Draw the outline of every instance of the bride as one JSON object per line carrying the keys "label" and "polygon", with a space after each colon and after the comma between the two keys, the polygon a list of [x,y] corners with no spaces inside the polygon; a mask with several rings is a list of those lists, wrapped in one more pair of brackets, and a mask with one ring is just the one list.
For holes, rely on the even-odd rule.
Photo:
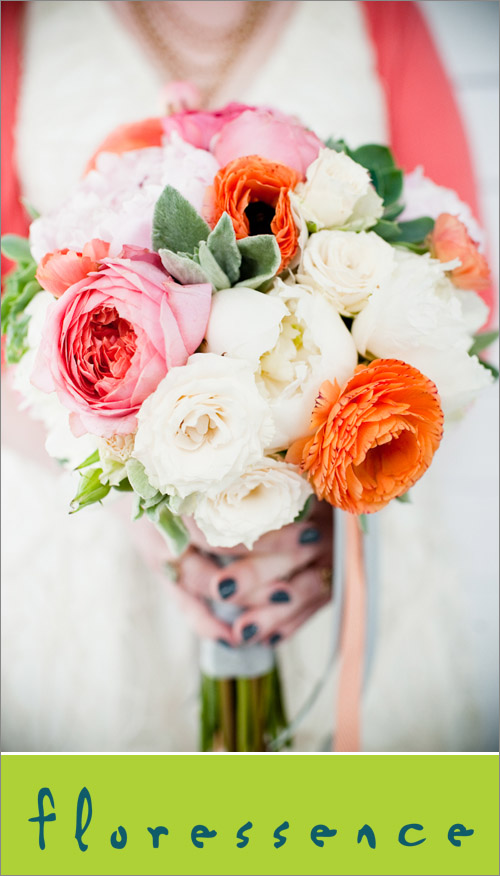
{"label": "bride", "polygon": [[[22,194],[40,213],[57,206],[80,176],[99,143],[119,124],[161,114],[171,97],[165,82],[191,78],[209,108],[234,100],[271,105],[298,116],[322,137],[341,136],[351,145],[391,141],[406,170],[414,169],[410,109],[387,88],[387,44],[392,46],[392,63],[411,72],[417,41],[431,65],[437,63],[418,12],[411,3],[303,2],[202,2],[59,2],[40,0],[26,5],[17,111],[16,156]],[[191,751],[197,749],[198,668],[197,641],[185,616],[145,557],[156,549],[143,531],[137,547],[114,504],[67,516],[74,481],[45,455],[42,425],[17,410],[18,401],[7,374],[4,387],[4,448],[3,726],[5,750],[60,751]],[[492,477],[494,390],[484,394],[466,420],[450,429],[431,470],[412,492],[413,505],[392,504],[377,516],[380,555],[377,603],[369,606],[377,636],[363,704],[363,749],[375,751],[492,750],[496,745],[494,670],[496,648],[494,486]],[[294,716],[325,668],[334,619],[335,599],[279,646],[289,715]],[[334,723],[334,671],[295,737],[296,751],[327,750]],[[442,159],[455,166],[464,200],[474,200],[457,139],[454,162],[437,133],[433,119],[433,149],[418,159],[438,182],[458,189]],[[452,108],[447,116],[449,138],[458,124]],[[395,118],[409,120],[397,143]],[[406,101],[411,104],[417,93],[408,75]],[[422,128],[418,147],[425,153],[426,135]],[[394,50],[395,26],[401,39]]]}

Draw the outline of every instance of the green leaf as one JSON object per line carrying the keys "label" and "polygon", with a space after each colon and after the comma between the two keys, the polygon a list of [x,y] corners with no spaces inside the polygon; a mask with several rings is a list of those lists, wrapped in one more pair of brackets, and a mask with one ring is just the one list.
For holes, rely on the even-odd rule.
{"label": "green leaf", "polygon": [[210,233],[210,228],[189,202],[174,187],[167,185],[155,205],[152,236],[154,250],[168,249],[176,253],[182,252],[192,256],[201,241],[207,239]]}
{"label": "green leaf", "polygon": [[383,220],[395,220],[402,213],[405,208],[404,204],[398,203],[398,202],[385,207],[383,215]]}
{"label": "green leaf", "polygon": [[499,372],[498,368],[490,363],[481,359],[479,360],[481,364],[481,365],[491,372],[492,375],[495,380],[499,380]]}
{"label": "green leaf", "polygon": [[128,478],[135,492],[139,494],[144,500],[149,500],[157,494],[157,488],[151,485],[146,475],[144,467],[140,461],[131,457],[127,461],[125,466]]}
{"label": "green leaf", "polygon": [[10,317],[16,316],[24,310],[38,292],[40,292],[42,288],[37,280],[30,280],[24,287],[22,292],[11,305],[9,313]]}
{"label": "green leaf", "polygon": [[164,537],[168,544],[175,552],[178,556],[185,550],[189,543],[190,539],[188,531],[183,522],[181,517],[174,515],[169,508],[165,500],[154,507],[145,511],[146,515],[150,518],[156,527]]}
{"label": "green leaf", "polygon": [[20,264],[26,264],[33,261],[29,245],[29,241],[27,239],[15,234],[7,234],[2,236],[1,241],[1,251],[6,257]]}
{"label": "green leaf", "polygon": [[10,320],[7,324],[6,329],[4,328],[6,340],[5,353],[7,365],[17,364],[28,350],[27,337],[30,315],[19,315],[16,320]]}
{"label": "green leaf", "polygon": [[391,151],[388,147],[376,144],[367,144],[351,152],[351,156],[355,161],[371,171],[375,171],[380,172],[395,169],[396,165]]}
{"label": "green leaf", "polygon": [[368,534],[368,516],[365,514],[362,514],[358,515],[358,520],[361,531],[366,535]]}
{"label": "green leaf", "polygon": [[129,478],[125,478],[117,484],[112,485],[113,489],[115,489],[121,492],[133,492],[133,488],[128,479]]}
{"label": "green leaf", "polygon": [[240,273],[240,280],[237,286],[247,286],[251,288],[257,288],[264,282],[274,276],[278,270],[281,262],[281,254],[276,240],[273,235],[257,235],[238,240],[237,245],[242,257],[242,263]]}
{"label": "green leaf", "polygon": [[474,335],[474,341],[469,351],[469,355],[476,355],[496,341],[499,336],[499,332],[496,330],[493,331],[481,332]]}
{"label": "green leaf", "polygon": [[229,279],[229,285],[233,285],[239,279],[242,257],[237,245],[234,229],[229,216],[225,211],[222,215],[214,229],[210,234],[207,240],[208,248],[220,267]]}
{"label": "green leaf", "polygon": [[310,235],[311,234],[316,233],[318,230],[317,224],[315,222],[311,221],[307,221],[306,226],[307,224],[307,229]]}
{"label": "green leaf", "polygon": [[371,230],[378,234],[381,237],[388,242],[392,243],[398,240],[400,236],[400,232],[398,224],[396,222],[390,221],[384,218],[377,221],[376,225]]}
{"label": "green leaf", "polygon": [[25,198],[21,196],[20,200],[25,209],[32,220],[39,218],[40,214],[38,210]]}
{"label": "green leaf", "polygon": [[383,200],[384,204],[389,206],[397,202],[402,193],[403,187],[403,175],[402,171],[396,168],[392,168],[384,171],[371,170],[372,181],[377,192]]}
{"label": "green leaf", "polygon": [[407,492],[399,496],[395,497],[397,501],[401,502],[402,503],[407,503],[411,504],[412,501],[411,496],[409,491],[407,491]]}
{"label": "green leaf", "polygon": [[306,519],[311,509],[315,499],[314,495],[310,495],[306,501],[302,509],[295,518],[293,522],[296,523],[301,522]]}
{"label": "green leaf", "polygon": [[400,240],[403,242],[408,242],[417,244],[422,243],[434,227],[435,221],[429,217],[422,217],[420,218],[405,222],[400,222],[399,227],[401,234]]}
{"label": "green leaf", "polygon": [[93,453],[88,456],[83,462],[74,469],[76,471],[82,470],[82,469],[99,462],[99,451],[96,449]]}
{"label": "green leaf", "polygon": [[111,487],[108,485],[103,485],[100,480],[102,472],[102,468],[95,468],[81,475],[81,480],[78,491],[70,504],[72,509],[70,513],[75,513],[83,508],[100,501],[110,492]]}
{"label": "green leaf", "polygon": [[203,240],[199,246],[198,258],[202,269],[206,275],[209,281],[216,290],[225,289],[231,286],[229,278],[219,265],[216,259],[208,247],[208,244]]}
{"label": "green leaf", "polygon": [[184,285],[198,284],[209,282],[207,277],[198,263],[188,256],[182,256],[167,249],[161,249],[158,251],[164,267],[176,280]]}
{"label": "green leaf", "polygon": [[325,142],[325,147],[333,150],[339,152],[344,152],[352,158],[352,153],[345,141],[341,138],[337,139],[333,137],[329,137]]}

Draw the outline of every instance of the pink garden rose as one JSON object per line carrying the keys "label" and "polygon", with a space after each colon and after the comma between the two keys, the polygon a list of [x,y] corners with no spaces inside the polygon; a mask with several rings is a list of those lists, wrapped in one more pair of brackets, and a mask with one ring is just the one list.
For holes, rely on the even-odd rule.
{"label": "pink garden rose", "polygon": [[134,247],[125,247],[118,258],[105,259],[97,272],[72,285],[49,309],[31,383],[45,392],[56,391],[61,403],[72,412],[71,425],[75,434],[90,433],[105,437],[133,432],[137,427],[136,415],[142,403],[156,388],[170,368],[184,364],[203,339],[209,316],[211,300],[211,284],[181,286],[165,271],[157,254]]}
{"label": "pink garden rose", "polygon": [[210,149],[221,166],[225,166],[234,159],[249,155],[258,155],[262,158],[284,165],[297,171],[304,177],[308,167],[317,157],[324,145],[312,131],[306,129],[294,118],[266,108],[249,108],[227,123],[215,138]]}
{"label": "pink garden rose", "polygon": [[231,102],[224,108],[214,111],[190,111],[174,114],[163,119],[164,133],[168,136],[175,132],[185,141],[199,148],[212,151],[220,165],[224,166],[236,158],[248,155],[257,155],[268,160],[283,164],[298,171],[303,177],[308,166],[316,159],[323,144],[313,133],[305,128],[294,118],[265,107],[255,107]]}
{"label": "pink garden rose", "polygon": [[43,288],[58,298],[71,286],[83,279],[91,272],[99,271],[100,262],[109,255],[109,243],[94,238],[82,248],[82,252],[66,249],[58,250],[46,254],[39,263],[36,273],[36,278]]}
{"label": "pink garden rose", "polygon": [[230,122],[237,118],[247,110],[254,111],[253,107],[243,104],[233,102],[218,110],[206,111],[190,110],[173,114],[162,119],[164,134],[168,137],[176,133],[185,141],[198,148],[209,150],[212,139],[218,133]]}

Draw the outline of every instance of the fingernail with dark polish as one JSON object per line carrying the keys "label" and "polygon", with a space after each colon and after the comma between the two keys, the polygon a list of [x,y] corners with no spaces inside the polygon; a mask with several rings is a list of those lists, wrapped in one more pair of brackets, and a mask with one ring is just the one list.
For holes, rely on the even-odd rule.
{"label": "fingernail with dark polish", "polygon": [[282,638],[281,634],[277,633],[276,633],[272,635],[271,634],[269,641],[270,645],[274,645],[278,643]]}
{"label": "fingernail with dark polish", "polygon": [[217,641],[219,644],[225,647],[230,648],[232,647],[229,642],[222,638],[218,638]]}
{"label": "fingernail with dark polish", "polygon": [[257,625],[253,624],[249,624],[242,628],[242,634],[243,640],[247,641],[251,638],[257,633],[258,629]]}
{"label": "fingernail with dark polish", "polygon": [[226,599],[233,595],[237,588],[236,581],[232,578],[225,578],[219,582],[218,587],[219,593],[222,599]]}
{"label": "fingernail with dark polish", "polygon": [[270,597],[270,601],[276,603],[284,603],[289,602],[291,598],[288,592],[284,590],[276,590]]}
{"label": "fingernail with dark polish", "polygon": [[314,527],[310,527],[302,532],[299,538],[299,543],[304,544],[310,544],[318,542],[321,538],[321,534],[319,530]]}

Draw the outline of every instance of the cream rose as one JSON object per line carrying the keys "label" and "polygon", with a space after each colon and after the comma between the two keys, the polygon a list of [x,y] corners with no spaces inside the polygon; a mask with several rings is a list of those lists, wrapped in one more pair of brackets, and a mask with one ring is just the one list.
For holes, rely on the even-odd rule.
{"label": "cream rose", "polygon": [[472,332],[484,321],[488,309],[473,292],[458,293],[444,273],[447,265],[425,256],[399,251],[396,255],[396,266],[392,275],[369,300],[362,313],[353,321],[352,334],[360,354],[383,358],[398,358],[416,367],[436,384],[444,412],[448,417],[458,415],[473,399],[479,390],[493,381],[490,372],[482,366],[476,356],[470,357],[468,353],[473,341]]}
{"label": "cream rose", "polygon": [[351,335],[331,301],[318,291],[302,284],[286,283],[277,278],[271,292],[265,295],[253,289],[235,288],[218,292],[214,295],[207,334],[208,349],[217,353],[246,360],[254,370],[258,388],[268,402],[273,419],[275,431],[270,450],[286,449],[292,442],[307,432],[311,413],[319,387],[323,381],[336,379],[341,385],[352,375],[357,363],[357,354]]}
{"label": "cream rose", "polygon": [[251,550],[256,540],[269,531],[277,530],[293,521],[313,491],[308,482],[301,476],[297,467],[271,458],[263,458],[223,489],[216,492],[212,491],[201,497],[197,505],[194,515],[197,524],[204,534],[209,544],[214,547],[232,547],[241,543]]}
{"label": "cream rose", "polygon": [[368,170],[349,157],[345,153],[325,148],[308,168],[305,182],[297,185],[292,196],[292,204],[306,222],[313,223],[318,230],[326,228],[342,228],[352,230],[362,230],[373,226],[383,213],[383,202],[372,187]]}
{"label": "cream rose", "polygon": [[258,391],[252,369],[244,362],[208,353],[192,355],[184,366],[171,368],[154,393],[147,398],[140,409],[133,456],[142,463],[151,484],[163,493],[185,497],[192,493],[218,487],[226,479],[233,479],[261,457],[272,439],[273,430],[268,405]]}
{"label": "cream rose", "polygon": [[304,251],[300,272],[329,298],[341,314],[351,316],[360,312],[369,298],[390,275],[394,266],[394,248],[373,232],[330,231],[324,230],[310,236]]}

